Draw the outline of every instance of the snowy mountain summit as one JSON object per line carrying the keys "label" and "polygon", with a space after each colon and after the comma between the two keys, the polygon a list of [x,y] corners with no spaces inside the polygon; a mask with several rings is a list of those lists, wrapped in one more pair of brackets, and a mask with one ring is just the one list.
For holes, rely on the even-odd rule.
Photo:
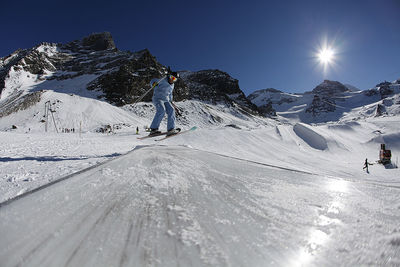
{"label": "snowy mountain summit", "polygon": [[[158,62],[154,56],[146,49],[137,52],[123,51],[118,50],[109,32],[92,34],[80,40],[76,40],[66,44],[42,43],[30,49],[20,49],[9,55],[0,59],[0,118],[19,113],[18,119],[9,117],[0,128],[7,129],[14,124],[24,124],[28,129],[35,128],[30,121],[32,116],[44,115],[42,110],[48,100],[52,105],[52,109],[56,125],[58,119],[64,124],[76,124],[83,119],[90,129],[113,122],[120,115],[111,116],[110,109],[119,114],[124,111],[115,107],[127,106],[138,101],[143,95],[142,102],[151,102],[152,92],[148,92],[150,80],[154,78],[163,78],[167,72],[167,68]],[[258,107],[249,101],[239,87],[238,81],[225,72],[218,70],[205,70],[196,72],[181,71],[182,77],[175,85],[174,94],[174,101],[191,100],[214,104],[220,104],[251,116],[260,114]],[[95,111],[89,100],[98,101],[95,106],[99,109]],[[104,114],[101,110],[108,110],[108,116],[98,114]],[[82,110],[76,109],[69,106],[80,106]],[[23,115],[19,112],[32,108]],[[152,113],[148,108],[147,114]],[[87,104],[91,108],[84,108]],[[111,104],[114,108],[106,105]]]}
{"label": "snowy mountain summit", "polygon": [[252,102],[260,108],[269,107],[277,111],[278,115],[285,119],[310,123],[316,123],[345,120],[351,120],[374,116],[391,116],[400,114],[400,80],[380,83],[370,90],[361,91],[352,86],[347,86],[337,81],[325,80],[311,91],[303,94],[297,94],[285,93],[276,89],[269,89],[259,90],[252,93],[248,97]]}
{"label": "snowy mountain summit", "polygon": [[[0,85],[1,99],[23,93],[27,94],[33,91],[52,90],[64,93],[72,93],[87,97],[100,98],[117,105],[121,105],[132,102],[148,88],[149,76],[161,76],[165,71],[165,67],[158,63],[147,49],[135,53],[120,51],[116,48],[110,33],[99,33],[65,44],[43,43],[31,49],[19,50],[8,56],[0,59]],[[179,98],[181,90],[175,90]]]}
{"label": "snowy mountain summit", "polygon": [[[2,101],[8,97],[18,98],[19,96],[42,90],[52,90],[64,93],[72,93],[83,96],[101,99],[118,106],[133,103],[148,89],[150,80],[156,77],[161,78],[166,72],[167,68],[159,63],[156,59],[147,49],[137,52],[121,51],[117,49],[110,33],[105,32],[91,35],[82,39],[65,44],[43,43],[31,49],[19,49],[10,55],[0,59],[0,96]],[[237,80],[218,70],[209,70],[197,73],[187,74],[175,86],[174,99],[178,101],[200,97],[207,101],[235,100],[238,95],[241,103],[257,112],[257,107],[250,103],[239,88]],[[187,82],[191,83],[195,82],[200,85],[194,91],[189,88]],[[151,101],[151,93],[145,96],[144,101]]]}
{"label": "snowy mountain summit", "polygon": [[314,96],[311,104],[306,110],[307,113],[311,113],[315,117],[322,113],[333,112],[335,111],[337,107],[336,102],[345,96],[346,93],[350,92],[350,90],[342,84],[340,82],[334,81],[325,80],[324,82],[319,85],[311,92]]}

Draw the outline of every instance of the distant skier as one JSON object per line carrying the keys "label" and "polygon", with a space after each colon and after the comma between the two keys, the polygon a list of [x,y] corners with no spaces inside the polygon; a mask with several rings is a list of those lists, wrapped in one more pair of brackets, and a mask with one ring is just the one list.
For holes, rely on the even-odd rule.
{"label": "distant skier", "polygon": [[179,133],[180,129],[175,127],[175,119],[176,121],[175,112],[175,106],[172,102],[173,98],[173,94],[174,84],[177,80],[179,76],[176,72],[172,72],[161,80],[157,79],[152,79],[149,84],[154,87],[154,91],[152,99],[153,104],[156,108],[156,113],[152,122],[150,126],[150,135],[156,135],[160,134],[159,127],[162,120],[166,112],[168,117],[167,120],[167,136],[172,135]]}
{"label": "distant skier", "polygon": [[369,164],[367,157],[364,164],[363,170],[366,169],[366,172],[369,173],[368,166],[369,165],[374,165],[370,163]]}

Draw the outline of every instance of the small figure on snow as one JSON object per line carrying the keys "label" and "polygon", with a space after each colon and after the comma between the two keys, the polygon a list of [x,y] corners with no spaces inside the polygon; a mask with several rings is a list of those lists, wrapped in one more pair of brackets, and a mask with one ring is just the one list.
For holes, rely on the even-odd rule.
{"label": "small figure on snow", "polygon": [[152,100],[153,103],[156,108],[156,113],[152,122],[150,126],[150,136],[160,134],[159,127],[162,120],[166,112],[168,117],[167,120],[167,136],[172,135],[179,133],[180,129],[175,127],[175,121],[176,119],[175,114],[175,110],[176,106],[172,102],[173,98],[173,94],[174,84],[177,80],[179,76],[176,72],[171,72],[165,78],[159,79],[152,79],[150,84],[154,89]]}
{"label": "small figure on snow", "polygon": [[140,134],[139,133],[139,127],[137,125],[136,131],[136,135]]}
{"label": "small figure on snow", "polygon": [[368,166],[369,165],[374,165],[371,163],[369,163],[367,157],[364,164],[363,170],[366,169],[366,172],[369,173]]}

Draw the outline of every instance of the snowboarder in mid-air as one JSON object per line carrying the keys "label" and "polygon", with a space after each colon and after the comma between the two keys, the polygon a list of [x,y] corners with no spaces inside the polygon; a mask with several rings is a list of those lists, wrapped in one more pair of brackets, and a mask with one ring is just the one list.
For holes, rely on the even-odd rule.
{"label": "snowboarder in mid-air", "polygon": [[166,112],[167,114],[167,136],[171,136],[180,132],[180,128],[175,128],[175,119],[176,121],[175,112],[175,106],[172,102],[173,98],[173,94],[174,84],[177,80],[179,76],[177,72],[170,72],[165,78],[159,79],[155,78],[150,81],[150,85],[155,89],[153,94],[152,101],[156,109],[155,115],[150,127],[150,132],[149,136],[153,136],[160,135],[159,127],[162,120]]}

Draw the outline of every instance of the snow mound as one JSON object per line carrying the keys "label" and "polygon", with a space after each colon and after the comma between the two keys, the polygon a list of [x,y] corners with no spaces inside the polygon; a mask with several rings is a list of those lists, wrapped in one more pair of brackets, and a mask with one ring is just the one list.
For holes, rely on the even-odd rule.
{"label": "snow mound", "polygon": [[393,133],[391,134],[383,134],[373,138],[367,143],[387,144],[387,149],[393,149],[400,150],[400,133]]}
{"label": "snow mound", "polygon": [[305,142],[311,147],[315,149],[322,150],[324,150],[328,148],[326,139],[322,136],[306,126],[304,124],[296,123],[293,127],[294,132]]}

